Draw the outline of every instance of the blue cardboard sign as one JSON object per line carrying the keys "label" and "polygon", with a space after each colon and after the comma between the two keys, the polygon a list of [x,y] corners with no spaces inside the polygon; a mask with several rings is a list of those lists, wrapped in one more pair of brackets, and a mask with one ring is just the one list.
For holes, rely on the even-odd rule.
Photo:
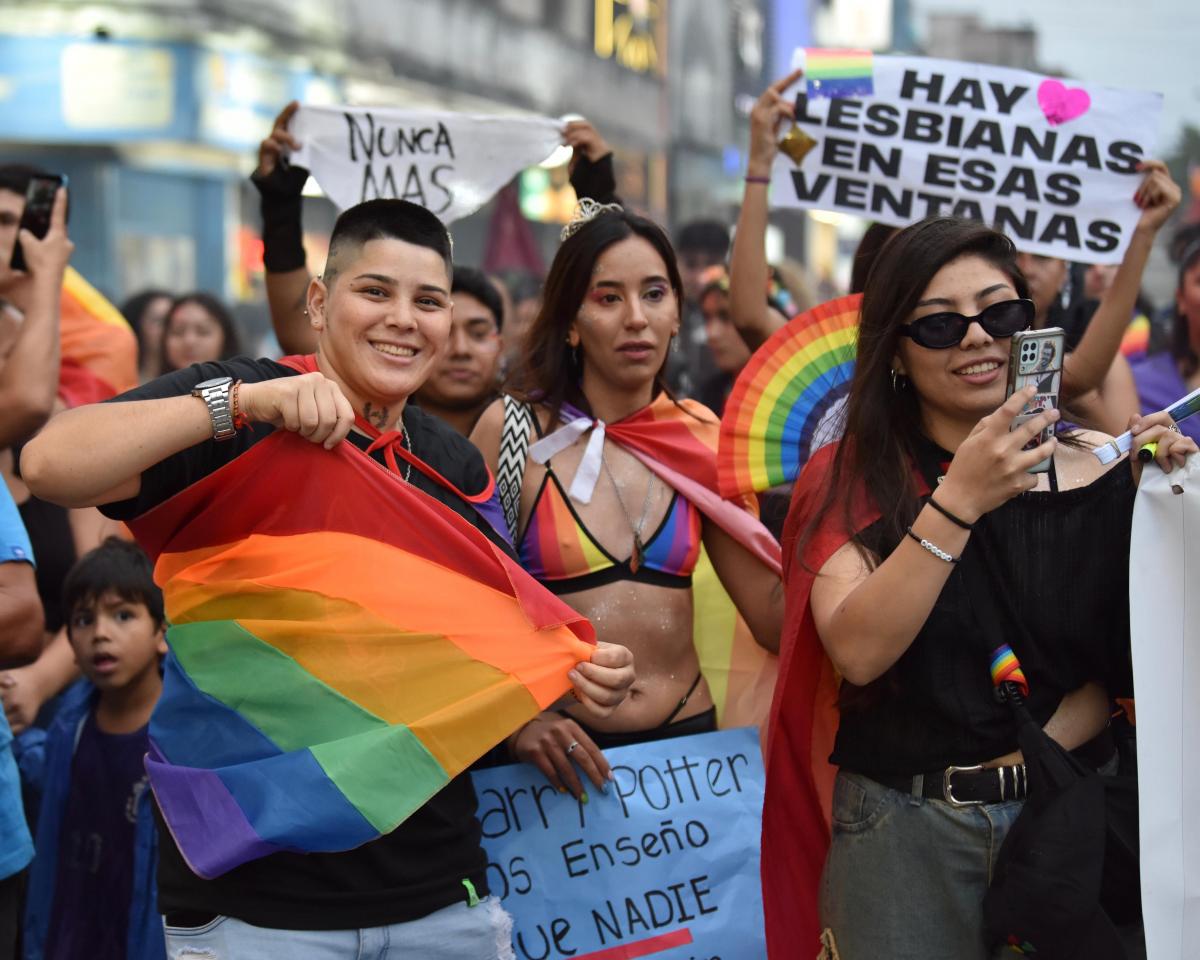
{"label": "blue cardboard sign", "polygon": [[606,751],[615,778],[601,794],[589,782],[587,803],[555,791],[533,765],[518,764],[474,773],[490,888],[514,918],[513,943],[519,960],[628,960],[647,956],[660,960],[734,960],[765,956],[759,865],[759,846],[764,775],[757,731],[747,728],[666,740]]}

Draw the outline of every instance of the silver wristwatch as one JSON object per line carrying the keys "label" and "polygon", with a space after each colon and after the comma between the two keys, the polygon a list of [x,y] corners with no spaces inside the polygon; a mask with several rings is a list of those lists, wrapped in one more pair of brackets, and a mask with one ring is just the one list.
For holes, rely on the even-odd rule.
{"label": "silver wristwatch", "polygon": [[213,438],[218,441],[232,438],[236,433],[232,404],[232,389],[234,382],[231,377],[223,376],[201,382],[193,388],[192,395],[201,398],[207,406],[213,429]]}

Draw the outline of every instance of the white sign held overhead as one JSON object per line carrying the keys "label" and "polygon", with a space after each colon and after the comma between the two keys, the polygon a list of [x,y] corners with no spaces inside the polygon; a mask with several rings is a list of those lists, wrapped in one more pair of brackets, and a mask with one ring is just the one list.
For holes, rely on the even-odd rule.
{"label": "white sign held overhead", "polygon": [[562,141],[561,122],[548,117],[479,115],[421,110],[353,107],[321,107],[305,105],[294,116],[290,130],[302,145],[291,161],[308,169],[324,191],[341,210],[377,197],[405,199],[425,207],[449,223],[475,212],[521,170],[545,160]]}
{"label": "white sign held overhead", "polygon": [[813,50],[797,50],[796,63],[807,73],[787,95],[795,104],[800,147],[777,157],[772,179],[772,204],[850,213],[901,227],[929,216],[953,215],[980,220],[1006,232],[1023,251],[1091,263],[1120,263],[1141,212],[1132,200],[1142,177],[1137,165],[1154,153],[1162,96],[1061,80],[1009,68],[914,57],[874,56],[868,51]]}

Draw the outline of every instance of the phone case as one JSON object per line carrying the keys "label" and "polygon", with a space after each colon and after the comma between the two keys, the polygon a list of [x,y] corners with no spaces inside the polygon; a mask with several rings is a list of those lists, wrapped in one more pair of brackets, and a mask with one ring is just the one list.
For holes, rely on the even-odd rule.
{"label": "phone case", "polygon": [[[1030,385],[1037,387],[1037,392],[1014,420],[1011,429],[1015,429],[1045,410],[1058,407],[1065,348],[1065,330],[1056,327],[1023,331],[1013,334],[1011,341],[1006,398]],[[1054,436],[1053,423],[1029,443],[1027,449],[1032,449]],[[1029,469],[1031,473],[1047,472],[1051,466],[1049,458]]]}
{"label": "phone case", "polygon": [[[18,230],[27,229],[40,239],[44,237],[48,231],[55,198],[58,188],[65,185],[66,177],[58,175],[40,175],[32,178],[27,191],[25,204]],[[25,271],[27,267],[20,241],[15,240],[10,265],[13,269]]]}

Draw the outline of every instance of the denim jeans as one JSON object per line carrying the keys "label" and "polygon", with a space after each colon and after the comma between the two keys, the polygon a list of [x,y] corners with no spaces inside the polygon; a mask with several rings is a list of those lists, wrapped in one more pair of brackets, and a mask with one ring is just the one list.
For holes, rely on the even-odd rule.
{"label": "denim jeans", "polygon": [[168,960],[300,960],[502,960],[514,960],[511,938],[511,919],[495,897],[487,897],[473,907],[458,903],[411,922],[357,930],[297,931],[261,928],[230,917],[219,917],[198,928],[165,927]]}
{"label": "denim jeans", "polygon": [[1021,801],[961,807],[889,789],[861,775],[841,771],[836,780],[832,810],[832,842],[823,877],[820,904],[822,926],[831,930],[841,960],[985,960],[1016,957],[1007,946],[989,951],[983,935],[982,903],[1000,847],[1023,805]]}

